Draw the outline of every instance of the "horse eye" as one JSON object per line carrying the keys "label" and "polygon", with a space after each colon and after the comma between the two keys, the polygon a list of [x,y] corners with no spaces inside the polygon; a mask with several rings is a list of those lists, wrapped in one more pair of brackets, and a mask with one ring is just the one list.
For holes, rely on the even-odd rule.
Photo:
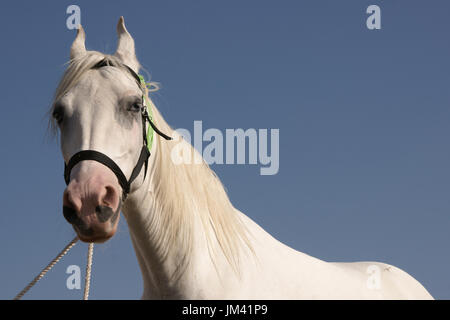
{"label": "horse eye", "polygon": [[52,114],[52,116],[59,125],[62,121],[64,117],[64,109],[60,106],[56,106]]}
{"label": "horse eye", "polygon": [[140,102],[135,102],[131,104],[130,104],[128,108],[129,111],[136,112],[140,112],[140,111],[142,108],[142,103]]}

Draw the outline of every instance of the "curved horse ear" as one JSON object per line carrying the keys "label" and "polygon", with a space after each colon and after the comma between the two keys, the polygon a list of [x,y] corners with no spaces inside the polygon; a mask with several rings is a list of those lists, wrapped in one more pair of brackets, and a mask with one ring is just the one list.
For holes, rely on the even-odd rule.
{"label": "curved horse ear", "polygon": [[86,54],[85,41],[85,34],[84,30],[80,24],[78,29],[76,37],[71,47],[70,54],[70,59],[74,59]]}
{"label": "curved horse ear", "polygon": [[135,51],[135,45],[134,41],[132,37],[128,32],[125,26],[124,18],[120,17],[117,27],[118,39],[118,44],[115,56],[119,58],[123,63],[127,65],[131,68],[138,74],[140,65],[136,58]]}

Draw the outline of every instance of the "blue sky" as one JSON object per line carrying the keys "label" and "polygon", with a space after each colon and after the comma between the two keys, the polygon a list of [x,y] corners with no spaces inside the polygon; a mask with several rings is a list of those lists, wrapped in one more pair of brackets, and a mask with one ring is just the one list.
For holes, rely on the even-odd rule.
{"label": "blue sky", "polygon": [[[269,128],[280,129],[280,170],[276,176],[260,176],[258,165],[213,165],[214,169],[222,180],[234,205],[281,241],[298,250],[328,261],[383,261],[402,268],[421,282],[435,298],[450,299],[449,255],[450,165],[449,137],[450,133],[450,26],[448,1],[364,1],[360,0],[324,1],[131,1],[125,2],[95,1],[7,1],[0,3],[2,50],[0,140],[2,148],[0,163],[2,169],[0,231],[0,299],[11,299],[76,235],[62,216],[63,162],[57,143],[48,137],[46,115],[76,32],[66,28],[66,7],[75,3],[81,7],[81,21],[86,31],[88,49],[114,53],[116,45],[115,27],[119,16],[124,15],[128,29],[135,39],[139,61],[163,87],[152,98],[172,127],[192,130],[194,120],[203,120],[203,128]],[[142,291],[141,276],[125,222],[122,218],[119,231],[111,241],[95,247],[91,299],[137,299]],[[25,298],[34,299],[80,299],[83,290],[67,290],[65,269],[71,264],[78,264],[84,272],[87,245],[79,243]],[[382,15],[382,30],[367,30],[365,9],[372,4],[380,5]]]}

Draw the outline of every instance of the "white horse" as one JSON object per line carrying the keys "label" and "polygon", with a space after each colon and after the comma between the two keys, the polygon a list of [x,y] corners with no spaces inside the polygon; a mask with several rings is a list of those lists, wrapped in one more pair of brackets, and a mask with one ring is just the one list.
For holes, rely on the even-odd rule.
{"label": "white horse", "polygon": [[51,112],[55,128],[60,131],[62,153],[66,163],[79,151],[94,150],[115,163],[128,181],[146,142],[145,134],[149,125],[148,121],[141,121],[145,103],[153,116],[152,121],[163,132],[173,137],[174,141],[167,141],[150,129],[151,153],[147,166],[138,169],[138,174],[131,184],[129,192],[110,166],[99,160],[88,157],[77,161],[68,171],[68,186],[63,195],[64,215],[73,226],[81,240],[87,242],[104,242],[115,234],[121,211],[126,219],[143,278],[143,299],[433,299],[426,289],[410,275],[391,265],[375,262],[336,263],[326,262],[297,251],[279,242],[249,218],[233,207],[220,181],[206,163],[176,164],[171,159],[176,146],[193,156],[201,156],[167,124],[151,101],[147,98],[148,90],[135,81],[140,65],[135,54],[134,40],[128,32],[121,17],[118,24],[118,48],[113,56],[94,51],[87,51],[85,47],[85,34],[81,26],[71,48],[71,60],[56,92]]}

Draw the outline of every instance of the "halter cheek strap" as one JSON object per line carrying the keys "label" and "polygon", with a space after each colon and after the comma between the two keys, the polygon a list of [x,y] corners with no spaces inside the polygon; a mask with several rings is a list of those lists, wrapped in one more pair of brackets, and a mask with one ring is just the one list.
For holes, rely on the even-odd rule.
{"label": "halter cheek strap", "polygon": [[[148,86],[143,77],[137,74],[129,67],[125,65],[125,66],[137,81],[142,91],[143,89],[141,116],[142,114],[143,144],[138,161],[133,170],[129,179],[128,180],[123,172],[117,164],[113,160],[103,153],[93,150],[82,150],[73,155],[65,166],[64,171],[64,178],[67,185],[70,183],[70,174],[73,167],[81,161],[86,160],[92,160],[101,163],[109,168],[116,176],[123,191],[123,195],[122,200],[124,201],[130,191],[131,184],[139,174],[143,166],[145,166],[144,175],[145,180],[148,165],[148,161],[153,142],[153,130],[167,140],[171,140],[172,138],[161,132],[153,122],[151,109],[151,105],[148,100],[145,89]],[[107,60],[105,59],[96,64],[93,68],[100,68],[109,65]],[[148,129],[146,133],[146,123],[149,122]]]}

